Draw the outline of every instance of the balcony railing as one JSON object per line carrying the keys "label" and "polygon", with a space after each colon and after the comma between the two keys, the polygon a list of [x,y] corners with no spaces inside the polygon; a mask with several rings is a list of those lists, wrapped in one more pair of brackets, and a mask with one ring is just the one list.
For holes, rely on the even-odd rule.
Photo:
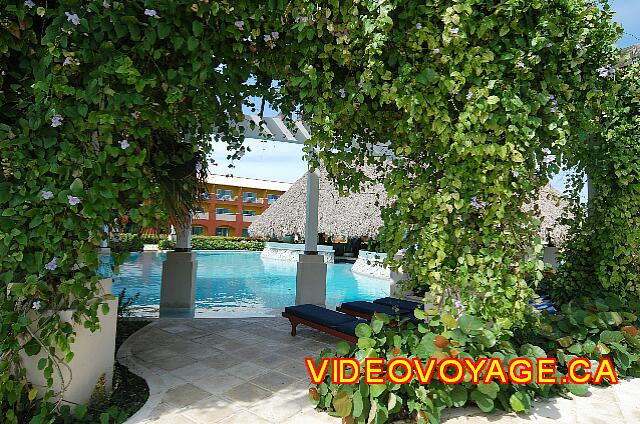
{"label": "balcony railing", "polygon": [[243,221],[246,222],[252,222],[256,221],[259,217],[259,215],[243,215]]}
{"label": "balcony railing", "polygon": [[216,220],[223,221],[236,221],[236,214],[234,213],[228,213],[220,214],[216,213],[215,218],[216,216]]}
{"label": "balcony railing", "polygon": [[218,195],[214,193],[210,193],[212,198],[215,198],[216,200],[229,201],[235,201],[237,198],[237,196],[229,195]]}
{"label": "balcony railing", "polygon": [[201,212],[199,213],[195,213],[193,217],[193,219],[208,220],[209,218],[209,212]]}
{"label": "balcony railing", "polygon": [[262,204],[264,200],[264,198],[243,198],[243,202],[245,203],[258,204]]}

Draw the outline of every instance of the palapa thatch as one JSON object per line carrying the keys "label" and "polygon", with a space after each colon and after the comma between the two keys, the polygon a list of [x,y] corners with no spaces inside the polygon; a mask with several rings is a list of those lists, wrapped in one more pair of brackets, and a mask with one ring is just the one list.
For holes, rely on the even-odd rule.
{"label": "palapa thatch", "polygon": [[[384,188],[380,185],[367,186],[361,193],[353,193],[348,196],[341,196],[336,188],[328,179],[326,170],[319,168],[319,194],[318,231],[332,237],[356,238],[366,236],[371,237],[377,235],[379,229],[383,224],[380,212],[380,207],[376,205],[376,201],[384,202],[386,198]],[[249,235],[257,237],[281,237],[295,234],[304,235],[306,206],[307,176],[306,174],[298,180],[271,206],[249,227]]]}
{"label": "palapa thatch", "polygon": [[622,49],[623,58],[624,57],[628,56],[629,59],[623,63],[623,67],[624,66],[640,61],[640,44],[635,44],[637,45],[630,46]]}
{"label": "palapa thatch", "polygon": [[[375,237],[383,224],[379,206],[387,201],[386,193],[380,184],[368,186],[361,193],[353,193],[348,196],[342,196],[328,178],[325,169],[319,169],[319,204],[318,231],[332,237],[336,236],[342,238]],[[304,235],[306,204],[307,175],[305,174],[249,227],[249,232],[252,237],[282,237],[295,234]],[[541,190],[538,203],[541,219],[540,235],[543,240],[558,245],[564,240],[566,228],[557,224],[563,210],[560,194],[548,185]],[[531,210],[529,205],[525,210]]]}

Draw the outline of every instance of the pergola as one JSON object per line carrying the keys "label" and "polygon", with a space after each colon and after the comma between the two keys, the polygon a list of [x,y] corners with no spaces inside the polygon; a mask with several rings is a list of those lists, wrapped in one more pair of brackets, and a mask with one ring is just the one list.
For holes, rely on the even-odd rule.
{"label": "pergola", "polygon": [[[160,304],[160,316],[192,316],[194,312],[197,262],[191,248],[191,216],[181,228],[176,228],[176,249],[167,253],[167,258],[163,265]],[[327,268],[322,255],[317,253],[318,230],[319,178],[317,172],[307,172],[305,239],[304,253],[300,257],[297,265],[296,286],[296,305],[309,303],[324,306],[326,298],[326,278]],[[311,136],[307,128],[301,120],[286,120],[283,116],[269,117],[261,117],[257,115],[245,115],[245,120],[236,126],[243,131],[245,138],[299,144],[304,144]]]}

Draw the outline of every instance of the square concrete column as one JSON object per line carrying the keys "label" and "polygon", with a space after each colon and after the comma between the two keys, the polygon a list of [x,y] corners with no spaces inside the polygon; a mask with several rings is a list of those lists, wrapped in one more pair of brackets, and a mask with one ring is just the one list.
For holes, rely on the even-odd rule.
{"label": "square concrete column", "polygon": [[319,180],[317,172],[307,172],[307,188],[305,234],[305,253],[299,256],[299,261],[297,265],[296,286],[296,304],[313,304],[324,307],[326,302],[326,282],[327,266],[324,261],[324,255],[318,255],[317,249],[318,233]]}
{"label": "square concrete column", "polygon": [[168,317],[188,317],[193,316],[195,304],[196,277],[197,263],[194,252],[188,251],[171,251],[167,253],[167,259],[163,262],[162,277],[160,300],[160,315]]}
{"label": "square concrete column", "polygon": [[296,287],[296,304],[313,304],[324,307],[326,303],[326,281],[327,267],[323,255],[301,254],[297,264]]}

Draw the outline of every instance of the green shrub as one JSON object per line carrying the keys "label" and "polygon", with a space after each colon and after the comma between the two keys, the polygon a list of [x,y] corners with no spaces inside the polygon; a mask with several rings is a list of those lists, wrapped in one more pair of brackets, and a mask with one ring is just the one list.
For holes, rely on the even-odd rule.
{"label": "green shrub", "polygon": [[594,360],[610,357],[613,361],[618,374],[640,378],[640,339],[638,333],[640,310],[640,303],[636,302],[625,308],[618,298],[609,297],[592,299],[580,298],[562,305],[558,314],[543,314],[538,325],[527,326],[528,330],[517,335],[517,339],[540,345],[549,353],[558,359],[558,364],[565,365],[575,357],[584,357]]}
{"label": "green shrub", "polygon": [[[365,358],[382,358],[388,361],[396,357],[419,358],[425,363],[430,358],[443,359],[452,357],[477,361],[480,357],[499,358],[506,370],[511,359],[523,357],[533,360],[545,357],[556,358],[558,362],[557,380],[561,381],[569,361],[578,356],[596,360],[611,357],[618,375],[638,376],[639,366],[640,338],[637,334],[638,317],[637,308],[632,312],[617,312],[622,303],[614,299],[599,299],[592,301],[581,299],[563,306],[558,314],[529,315],[528,330],[514,335],[493,322],[485,322],[466,313],[456,319],[452,314],[432,310],[426,314],[420,310],[416,310],[416,316],[427,321],[416,325],[405,319],[399,320],[380,314],[374,315],[370,324],[359,324],[356,330],[358,341],[355,347],[341,341],[334,352],[326,348],[321,354],[321,358],[354,357],[362,364]],[[588,386],[573,384],[496,384],[472,384],[468,371],[460,384],[446,384],[435,378],[427,385],[420,385],[416,379],[407,384],[398,385],[388,381],[380,385],[367,385],[362,374],[357,384],[345,385],[332,384],[330,369],[323,382],[310,390],[310,398],[315,406],[338,416],[347,417],[347,422],[362,423],[366,422],[383,423],[410,416],[420,422],[439,423],[443,409],[476,404],[484,413],[496,410],[528,412],[535,398],[544,398],[569,393],[580,396],[586,395]]]}
{"label": "green shrub", "polygon": [[[193,250],[240,250],[261,251],[264,247],[265,241],[238,237],[201,236],[193,236],[192,241],[192,246]],[[175,242],[163,238],[158,244],[160,249],[165,250],[170,250],[175,248]]]}
{"label": "green shrub", "polygon": [[[533,384],[524,385],[492,383],[473,385],[468,374],[460,384],[446,384],[435,378],[427,385],[422,385],[415,379],[406,384],[400,385],[390,383],[375,385],[366,385],[363,378],[356,385],[336,385],[331,382],[331,375],[329,371],[323,383],[310,390],[311,399],[316,406],[343,417],[349,417],[356,423],[383,423],[410,416],[420,422],[439,423],[443,409],[475,404],[484,412],[500,409],[509,411],[524,412],[530,408],[534,397],[549,397],[561,392],[562,386]],[[388,361],[396,357],[419,358],[425,363],[430,358],[442,359],[452,357],[461,359],[469,358],[475,361],[480,357],[499,358],[506,370],[509,361],[517,357],[537,358],[546,356],[544,351],[539,347],[527,344],[517,347],[510,342],[509,334],[495,324],[484,322],[470,315],[462,315],[457,319],[447,313],[437,316],[434,311],[430,316],[428,323],[413,324],[405,319],[398,321],[384,315],[375,315],[370,324],[359,324],[355,332],[359,338],[356,346],[351,347],[345,342],[340,342],[335,352],[324,350],[320,357],[354,357],[362,363],[365,358],[382,358]],[[416,315],[422,318],[421,311],[417,310]]]}
{"label": "green shrub", "polygon": [[127,233],[121,233],[111,239],[109,243],[110,248],[115,252],[138,252],[143,250],[143,242],[139,234]]}
{"label": "green shrub", "polygon": [[145,235],[141,235],[141,240],[143,244],[157,244],[162,240],[167,238],[167,235],[159,234],[143,234]]}

